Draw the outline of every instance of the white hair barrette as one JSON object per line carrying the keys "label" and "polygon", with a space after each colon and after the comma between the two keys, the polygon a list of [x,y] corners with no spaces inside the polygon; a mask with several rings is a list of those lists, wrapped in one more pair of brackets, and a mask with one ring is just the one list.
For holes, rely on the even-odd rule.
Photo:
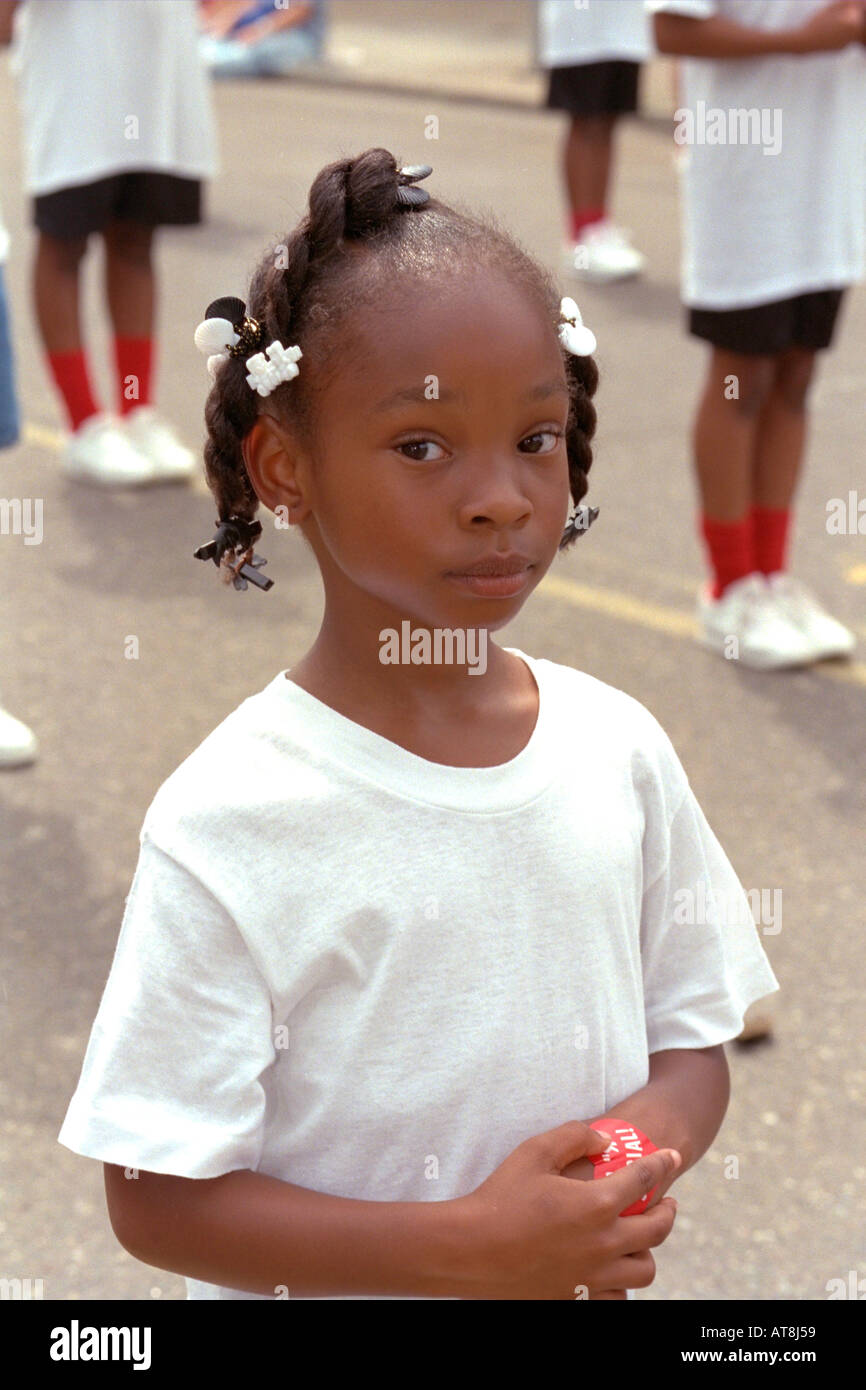
{"label": "white hair barrette", "polygon": [[274,340],[266,350],[247,359],[247,384],[261,396],[266,397],[280,384],[291,380],[299,375],[298,360],[303,354],[299,346],[284,347],[278,340]]}
{"label": "white hair barrette", "polygon": [[577,303],[571,297],[562,297],[560,308],[559,341],[570,354],[578,356],[590,356],[595,350],[598,344],[595,335],[584,323]]}

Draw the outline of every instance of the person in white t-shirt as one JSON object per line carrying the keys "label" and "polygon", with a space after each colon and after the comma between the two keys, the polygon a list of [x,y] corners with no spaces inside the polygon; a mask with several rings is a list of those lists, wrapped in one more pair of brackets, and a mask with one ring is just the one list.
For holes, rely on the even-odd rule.
{"label": "person in white t-shirt", "polygon": [[570,210],[565,265],[580,280],[599,283],[620,280],[638,274],[644,268],[645,257],[630,244],[628,233],[609,217],[615,128],[622,116],[637,112],[640,66],[652,53],[650,26],[642,0],[595,0],[590,4],[575,4],[573,0],[540,0],[537,9],[537,56],[540,65],[548,69],[547,108],[566,111],[570,118],[563,148],[563,173]]}
{"label": "person in white t-shirt", "polygon": [[[110,1219],[121,1244],[144,1262],[184,1273],[190,1298],[621,1298],[654,1278],[652,1249],[668,1237],[675,1213],[664,1191],[714,1140],[729,1101],[724,1041],[737,1037],[748,1004],[777,988],[741,886],[662,727],[638,700],[580,671],[487,640],[516,615],[554,560],[598,515],[584,504],[596,422],[594,337],[551,276],[499,228],[449,208],[419,185],[432,172],[376,147],[326,166],[311,185],[308,214],[261,257],[245,299],[217,298],[194,334],[215,379],[206,404],[205,462],[221,525],[199,552],[254,605],[264,602],[258,504],[301,533],[318,561],[326,597],[321,629],[309,652],[233,711],[160,787],[147,813],[117,949],[59,1141],[104,1163]],[[609,1131],[623,1125],[648,1157],[594,1183]]]}
{"label": "person in white t-shirt", "polygon": [[[20,439],[20,419],[15,372],[15,363],[4,271],[10,243],[10,239],[0,211],[0,450],[13,446]],[[31,729],[0,705],[0,769],[17,767],[34,762],[38,749],[37,740]]]}
{"label": "person in white t-shirt", "polygon": [[801,473],[808,422],[807,400],[819,353],[831,347],[846,288],[861,279],[866,265],[866,8],[861,0],[827,5],[821,0],[648,0],[659,50],[681,58],[682,98],[675,133],[681,155],[684,222],[682,285],[690,332],[713,346],[694,430],[695,467],[701,507],[699,523],[713,576],[696,603],[700,637],[708,647],[758,669],[796,668],[824,658],[851,656],[857,640],[788,569],[787,554],[793,503]]}
{"label": "person in white t-shirt", "polygon": [[[207,73],[199,53],[196,0],[23,0],[15,12],[13,65],[18,77],[27,192],[32,195],[34,223],[38,231],[33,268],[33,290],[39,330],[49,370],[61,398],[69,430],[62,457],[63,468],[72,478],[116,486],[186,481],[197,471],[197,460],[154,406],[156,296],[155,238],[157,226],[198,224],[201,220],[202,181],[216,173],[216,135]],[[105,284],[117,394],[117,412],[103,409],[93,388],[79,313],[81,267],[93,233],[102,237],[105,250]]]}

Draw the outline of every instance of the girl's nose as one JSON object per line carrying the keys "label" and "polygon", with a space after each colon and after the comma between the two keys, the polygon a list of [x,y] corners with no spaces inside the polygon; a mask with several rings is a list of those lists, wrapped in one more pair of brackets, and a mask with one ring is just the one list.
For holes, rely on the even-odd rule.
{"label": "girl's nose", "polygon": [[486,524],[502,529],[524,523],[532,514],[533,506],[512,469],[502,468],[491,470],[478,479],[467,494],[459,509],[460,525],[473,529]]}

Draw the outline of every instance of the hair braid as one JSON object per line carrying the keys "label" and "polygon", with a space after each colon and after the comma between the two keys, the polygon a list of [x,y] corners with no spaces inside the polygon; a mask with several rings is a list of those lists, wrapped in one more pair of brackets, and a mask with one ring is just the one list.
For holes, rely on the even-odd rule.
{"label": "hair braid", "polygon": [[577,356],[566,352],[566,374],[570,392],[571,403],[566,433],[570,491],[575,505],[579,504],[588,490],[589,484],[587,476],[592,464],[592,450],[590,443],[595,433],[597,420],[597,413],[592,401],[598,385],[599,375],[596,362],[592,356]]}
{"label": "hair braid", "polygon": [[[309,192],[309,211],[281,249],[286,263],[282,266],[276,257],[266,257],[253,274],[248,295],[248,314],[263,324],[268,339],[287,339],[303,315],[305,293],[314,272],[321,275],[322,265],[338,254],[343,241],[365,239],[383,228],[400,211],[396,199],[398,165],[392,153],[382,148],[372,148],[355,159],[337,160],[320,171]],[[251,521],[258,507],[258,499],[247,474],[243,458],[242,442],[259,414],[258,400],[246,382],[246,362],[232,357],[218,369],[218,377],[205,405],[205,419],[208,431],[204,452],[207,481],[216,495],[221,519],[234,515]],[[293,382],[294,396],[303,394]],[[295,413],[300,423],[303,413],[299,408]]]}

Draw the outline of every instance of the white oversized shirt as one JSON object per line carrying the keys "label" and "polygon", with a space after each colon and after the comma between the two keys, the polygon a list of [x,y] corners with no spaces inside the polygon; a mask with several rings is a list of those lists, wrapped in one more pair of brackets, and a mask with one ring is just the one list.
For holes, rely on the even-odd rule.
{"label": "white oversized shirt", "polygon": [[[856,42],[837,52],[730,59],[681,58],[680,108],[675,114],[675,128],[684,139],[680,163],[683,202],[682,297],[686,305],[710,309],[746,308],[814,291],[844,287],[860,280],[866,268],[866,48]],[[649,12],[667,11],[703,19],[718,15],[747,27],[777,31],[798,27],[824,5],[824,0],[647,0]]]}
{"label": "white oversized shirt", "polygon": [[537,8],[537,58],[540,65],[546,67],[568,66],[612,60],[642,62],[652,57],[653,45],[650,25],[642,0],[593,0],[582,5],[575,4],[573,0],[539,0]]}
{"label": "white oversized shirt", "polygon": [[217,136],[209,76],[200,56],[196,0],[26,0],[16,15],[13,69],[18,76],[26,191],[34,197],[127,171],[148,170],[199,179],[210,178],[218,172]]}
{"label": "white oversized shirt", "polygon": [[[650,1052],[714,1046],[739,1034],[747,1005],[777,988],[739,881],[699,806],[668,736],[638,700],[576,669],[519,653],[541,692],[538,721],[525,748],[507,764],[473,769],[429,762],[332,710],[281,674],[226,718],[160,787],[143,821],[140,853],[110,973],[59,1142],[103,1162],[199,1179],[248,1168],[319,1192],[380,1201],[436,1201],[468,1194],[524,1139],[570,1120],[600,1116],[647,1083]],[[188,1279],[189,1298],[247,1299],[260,1296]],[[705,908],[716,893],[726,905],[721,915]]]}

